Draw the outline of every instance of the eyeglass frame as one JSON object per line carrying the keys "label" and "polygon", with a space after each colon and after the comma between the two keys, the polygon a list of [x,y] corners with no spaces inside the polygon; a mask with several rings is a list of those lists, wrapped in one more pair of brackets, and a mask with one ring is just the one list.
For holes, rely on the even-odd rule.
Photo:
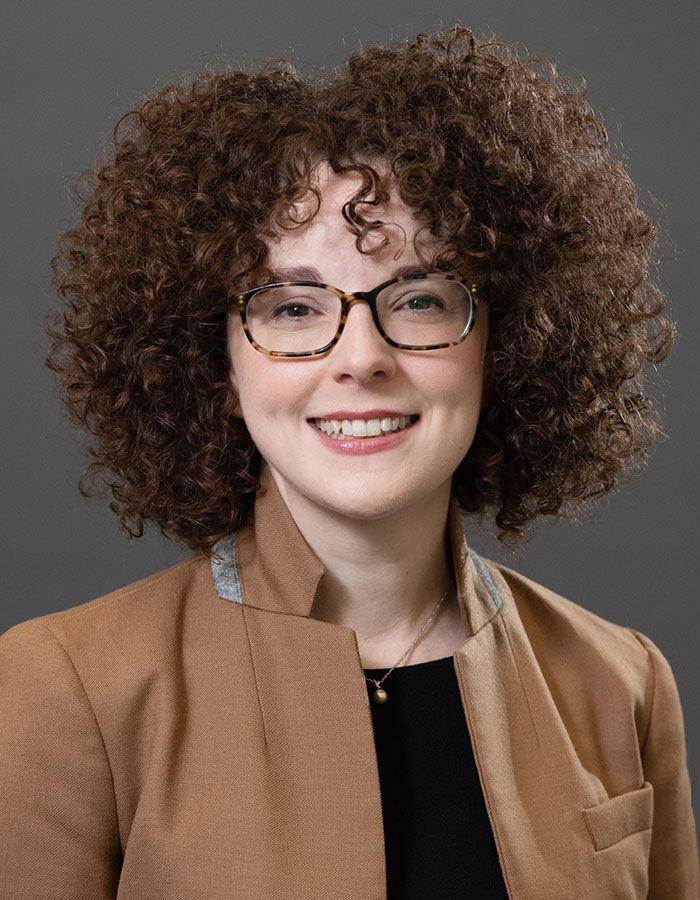
{"label": "eyeglass frame", "polygon": [[[465,340],[475,324],[479,301],[484,295],[483,284],[456,275],[445,273],[429,273],[425,274],[403,275],[384,282],[367,292],[345,292],[327,283],[311,281],[288,281],[266,284],[249,289],[234,296],[229,308],[236,308],[240,314],[242,326],[247,339],[254,348],[265,355],[284,358],[308,358],[328,353],[338,342],[344,329],[351,307],[357,302],[367,302],[377,331],[388,344],[398,349],[421,351],[447,348],[458,344]],[[248,325],[246,315],[248,303],[253,296],[259,292],[277,287],[289,287],[291,286],[316,287],[326,289],[334,293],[341,300],[341,312],[337,330],[332,340],[322,347],[311,351],[274,351],[263,347],[253,338]],[[470,303],[469,319],[462,334],[456,340],[426,345],[412,345],[396,342],[386,334],[381,324],[376,304],[379,293],[392,284],[424,279],[438,279],[454,281],[466,287]]]}

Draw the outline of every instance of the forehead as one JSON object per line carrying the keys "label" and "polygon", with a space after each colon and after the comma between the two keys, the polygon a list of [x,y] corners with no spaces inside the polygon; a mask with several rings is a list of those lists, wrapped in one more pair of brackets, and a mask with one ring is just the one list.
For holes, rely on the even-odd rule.
{"label": "forehead", "polygon": [[[266,238],[269,262],[275,265],[292,264],[302,261],[329,262],[331,258],[347,257],[356,258],[357,263],[373,268],[379,263],[394,262],[394,266],[414,262],[428,262],[437,250],[437,243],[416,216],[415,211],[402,202],[394,188],[390,187],[386,198],[381,202],[358,206],[363,216],[372,221],[381,221],[381,227],[368,233],[362,240],[363,254],[356,248],[356,233],[343,215],[343,208],[361,188],[363,180],[358,172],[335,174],[326,163],[315,171],[312,182],[318,191],[318,199],[311,193],[293,205],[290,212],[293,219],[307,221],[290,229],[278,229],[277,234]],[[374,200],[372,191],[365,199]],[[380,247],[386,238],[386,246]]]}

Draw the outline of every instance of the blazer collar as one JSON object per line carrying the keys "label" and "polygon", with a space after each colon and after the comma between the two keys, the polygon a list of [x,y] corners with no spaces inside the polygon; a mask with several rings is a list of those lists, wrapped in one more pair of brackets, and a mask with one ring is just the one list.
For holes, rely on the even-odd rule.
{"label": "blazer collar", "polygon": [[[215,588],[221,599],[281,614],[309,617],[318,587],[325,573],[323,566],[301,535],[267,467],[263,464],[255,505],[243,528],[219,541],[215,547],[211,565]],[[468,547],[457,505],[453,499],[450,509],[448,525],[452,549],[459,605],[467,636],[473,636],[501,610],[506,594],[497,588],[487,567],[478,555]]]}

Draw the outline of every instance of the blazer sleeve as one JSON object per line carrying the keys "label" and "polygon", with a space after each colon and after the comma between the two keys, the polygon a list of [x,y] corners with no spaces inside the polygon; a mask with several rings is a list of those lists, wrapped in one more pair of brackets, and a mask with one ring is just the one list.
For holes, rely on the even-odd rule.
{"label": "blazer sleeve", "polygon": [[641,749],[643,767],[646,779],[654,788],[654,813],[650,856],[648,900],[697,900],[700,893],[700,882],[695,824],[691,804],[691,788],[686,759],[686,750],[683,719],[680,701],[673,674],[667,660],[651,640],[638,632],[633,632],[648,652],[651,683],[653,687],[648,725]]}
{"label": "blazer sleeve", "polygon": [[38,619],[17,625],[0,637],[0,840],[0,898],[18,900],[106,900],[117,896],[121,857],[113,782],[104,743],[87,695],[68,654],[53,633]]}

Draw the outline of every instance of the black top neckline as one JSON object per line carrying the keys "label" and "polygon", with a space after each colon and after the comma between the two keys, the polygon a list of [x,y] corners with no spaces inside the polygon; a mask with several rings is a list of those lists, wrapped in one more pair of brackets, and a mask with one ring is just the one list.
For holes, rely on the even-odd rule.
{"label": "black top neckline", "polygon": [[[442,667],[446,667],[448,663],[453,663],[453,656],[447,656],[438,659],[426,661],[421,663],[414,663],[401,666],[393,670],[391,674],[392,678],[399,673],[403,672],[420,670],[424,671],[431,667],[437,669]],[[389,671],[390,667],[381,667],[379,668],[364,668],[364,673],[370,676],[381,675]]]}

